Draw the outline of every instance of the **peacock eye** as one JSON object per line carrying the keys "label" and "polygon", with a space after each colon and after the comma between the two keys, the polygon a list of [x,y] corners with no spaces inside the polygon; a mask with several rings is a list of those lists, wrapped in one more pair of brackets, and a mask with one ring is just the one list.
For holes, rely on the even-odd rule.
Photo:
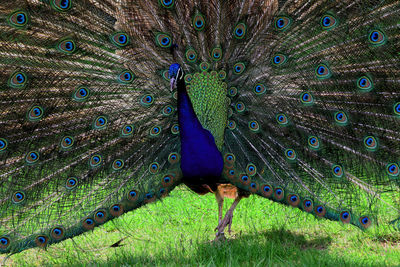
{"label": "peacock eye", "polygon": [[172,43],[171,38],[168,34],[164,33],[160,33],[156,35],[156,44],[161,47],[163,48],[167,48],[171,47]]}
{"label": "peacock eye", "polygon": [[237,39],[243,39],[245,36],[247,28],[245,24],[243,23],[239,23],[239,25],[238,23],[234,29],[234,37]]}
{"label": "peacock eye", "polygon": [[27,77],[25,73],[17,71],[18,72],[13,73],[10,77],[8,83],[10,87],[15,88],[24,88],[27,82]]}
{"label": "peacock eye", "polygon": [[261,95],[265,93],[266,91],[266,87],[265,85],[261,83],[257,83],[254,88],[254,91],[256,95]]}
{"label": "peacock eye", "polygon": [[243,73],[245,69],[245,64],[241,62],[239,62],[235,64],[233,68],[234,70],[234,74],[238,75]]}
{"label": "peacock eye", "polygon": [[231,97],[233,97],[237,95],[238,89],[235,87],[231,87],[228,92],[228,95]]}
{"label": "peacock eye", "polygon": [[127,84],[132,82],[133,81],[135,77],[133,73],[130,71],[128,70],[126,70],[122,72],[118,75],[118,81],[123,84]]}
{"label": "peacock eye", "polygon": [[279,31],[283,31],[289,28],[289,27],[291,23],[291,19],[288,17],[284,16],[280,16],[275,19],[275,29]]}
{"label": "peacock eye", "polygon": [[172,8],[174,5],[174,0],[159,0],[159,1],[164,8]]}
{"label": "peacock eye", "polygon": [[117,46],[118,47],[124,47],[128,45],[129,41],[129,37],[126,33],[122,32],[116,32],[118,33],[114,33],[110,38],[113,44]]}
{"label": "peacock eye", "polygon": [[219,47],[214,48],[211,52],[212,58],[215,61],[217,61],[221,59],[222,57],[222,49]]}
{"label": "peacock eye", "polygon": [[142,106],[149,107],[154,103],[154,97],[152,95],[148,94],[144,95],[143,95],[140,100],[140,103]]}
{"label": "peacock eye", "polygon": [[274,66],[280,66],[287,62],[287,57],[285,55],[281,54],[277,54],[272,58],[272,62]]}
{"label": "peacock eye", "polygon": [[6,150],[8,146],[8,141],[6,139],[2,138],[0,138],[0,153]]}
{"label": "peacock eye", "polygon": [[65,185],[67,189],[71,190],[72,189],[76,188],[78,184],[78,179],[75,177],[69,177],[67,180]]}
{"label": "peacock eye", "polygon": [[321,19],[321,25],[324,30],[328,30],[332,29],[337,26],[337,19],[332,15],[326,14],[328,15],[324,15]]}
{"label": "peacock eye", "polygon": [[72,1],[70,0],[50,0],[51,6],[56,10],[61,12],[68,11],[72,6]]}
{"label": "peacock eye", "polygon": [[200,31],[204,29],[205,25],[205,19],[203,15],[202,14],[198,14],[194,16],[193,21],[193,26],[195,30]]}
{"label": "peacock eye", "polygon": [[369,33],[369,37],[368,38],[370,43],[375,46],[379,46],[385,44],[386,40],[385,34],[382,31],[378,30],[374,30]]}
{"label": "peacock eye", "polygon": [[8,21],[10,25],[15,27],[16,28],[22,28],[28,23],[28,19],[27,15],[28,14],[23,11],[17,11],[13,13],[8,17]]}
{"label": "peacock eye", "polygon": [[341,126],[346,125],[347,125],[348,121],[348,118],[345,112],[341,111],[339,111],[335,113],[334,117],[337,124]]}
{"label": "peacock eye", "polygon": [[103,160],[101,155],[99,154],[95,154],[91,156],[89,160],[89,165],[93,168],[99,167],[102,163],[102,159]]}
{"label": "peacock eye", "polygon": [[331,75],[332,75],[330,70],[326,64],[319,64],[316,68],[315,70],[316,76],[319,79],[325,79],[331,77]]}
{"label": "peacock eye", "polygon": [[76,46],[75,42],[71,39],[65,39],[60,41],[59,42],[57,48],[60,51],[66,54],[71,54],[75,52],[76,50]]}
{"label": "peacock eye", "polygon": [[152,126],[154,127],[150,128],[150,136],[152,137],[156,137],[160,135],[161,131],[161,127],[159,126]]}

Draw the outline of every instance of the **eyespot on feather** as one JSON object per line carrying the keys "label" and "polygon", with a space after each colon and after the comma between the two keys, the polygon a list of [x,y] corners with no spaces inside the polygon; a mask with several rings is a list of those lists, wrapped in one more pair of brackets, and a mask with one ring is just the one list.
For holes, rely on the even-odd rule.
{"label": "eyespot on feather", "polygon": [[272,186],[268,184],[264,184],[263,186],[262,184],[262,195],[268,198],[269,198],[274,194],[274,190]]}
{"label": "eyespot on feather", "polygon": [[234,31],[234,36],[235,38],[240,40],[244,38],[246,34],[247,30],[247,28],[245,24],[243,23],[238,23],[235,27],[233,33]]}
{"label": "eyespot on feather", "polygon": [[180,160],[180,156],[177,152],[173,152],[169,154],[168,158],[168,162],[171,164],[175,164],[179,162]]}
{"label": "eyespot on feather", "polygon": [[272,57],[272,64],[275,66],[281,66],[285,64],[287,60],[287,57],[285,55],[281,54],[277,54]]}
{"label": "eyespot on feather", "polygon": [[99,154],[95,154],[90,157],[89,162],[90,167],[95,168],[100,167],[103,161],[103,160],[102,156]]}
{"label": "eyespot on feather", "polygon": [[266,87],[265,85],[261,83],[257,83],[254,88],[254,93],[257,95],[261,95],[265,93],[266,91]]}
{"label": "eyespot on feather", "polygon": [[315,214],[319,217],[324,217],[326,214],[326,209],[323,205],[319,205],[317,206],[316,206],[314,210]]}
{"label": "eyespot on feather", "polygon": [[64,235],[65,232],[63,227],[58,226],[53,228],[52,229],[50,233],[50,235],[53,239],[57,240],[59,240],[63,239]]}
{"label": "eyespot on feather", "polygon": [[99,209],[101,210],[97,210],[94,214],[94,219],[97,223],[101,224],[105,222],[106,221],[108,216],[106,211],[103,209]]}
{"label": "eyespot on feather", "polygon": [[320,141],[318,137],[316,136],[310,136],[308,139],[308,144],[311,149],[318,150],[320,147]]}
{"label": "eyespot on feather", "polygon": [[159,136],[162,130],[161,131],[161,126],[152,126],[154,127],[150,128],[149,133],[151,137],[155,137]]}
{"label": "eyespot on feather", "polygon": [[8,145],[8,141],[6,139],[2,138],[0,138],[0,153],[1,153],[7,150]]}
{"label": "eyespot on feather", "polygon": [[359,218],[359,222],[362,228],[365,229],[369,228],[371,226],[372,222],[371,218],[367,216],[362,216]]}
{"label": "eyespot on feather", "polygon": [[127,194],[127,198],[129,202],[136,202],[138,200],[139,196],[139,195],[136,190],[130,190]]}
{"label": "eyespot on feather", "polygon": [[117,159],[115,160],[114,160],[112,164],[112,168],[114,171],[118,171],[122,170],[122,169],[124,166],[124,161],[121,159]]}
{"label": "eyespot on feather", "polygon": [[193,24],[193,28],[198,31],[202,31],[205,27],[206,23],[204,16],[201,14],[199,13],[194,16],[192,22]]}
{"label": "eyespot on feather", "polygon": [[371,45],[376,46],[380,46],[385,44],[386,42],[386,37],[383,31],[376,29],[369,32],[368,39]]}
{"label": "eyespot on feather", "polygon": [[93,129],[97,130],[101,130],[106,128],[108,123],[108,119],[105,116],[101,115],[96,117],[93,123]]}
{"label": "eyespot on feather", "polygon": [[234,74],[239,75],[243,73],[245,69],[246,68],[244,63],[243,62],[240,62],[236,63],[233,67],[233,72]]}
{"label": "eyespot on feather", "polygon": [[130,40],[128,35],[126,33],[122,32],[117,32],[110,36],[112,43],[118,47],[124,47],[128,45]]}
{"label": "eyespot on feather", "polygon": [[8,84],[10,87],[20,89],[25,87],[28,81],[27,76],[24,72],[19,71],[15,71],[10,77],[8,81]]}
{"label": "eyespot on feather", "polygon": [[229,130],[233,130],[236,129],[236,122],[232,120],[228,120],[230,121],[227,121],[227,127]]}
{"label": "eyespot on feather", "polygon": [[73,95],[73,99],[78,102],[83,102],[87,100],[89,96],[90,92],[89,89],[83,86],[79,86],[75,91]]}
{"label": "eyespot on feather", "polygon": [[27,153],[25,157],[25,160],[28,165],[32,165],[38,162],[40,158],[40,156],[39,152],[35,151],[31,151]]}
{"label": "eyespot on feather", "polygon": [[75,189],[78,185],[78,180],[77,178],[72,176],[73,177],[68,177],[65,184],[66,189],[70,190]]}
{"label": "eyespot on feather", "polygon": [[93,230],[95,226],[95,223],[93,219],[91,218],[85,218],[82,222],[82,227],[86,230]]}
{"label": "eyespot on feather", "polygon": [[162,7],[169,9],[173,7],[174,5],[174,0],[159,0],[159,4],[160,3]]}
{"label": "eyespot on feather", "polygon": [[65,53],[66,54],[73,54],[76,50],[76,45],[74,40],[67,38],[68,39],[64,39],[60,40],[58,44],[57,45],[57,49],[61,52]]}
{"label": "eyespot on feather", "polygon": [[50,0],[50,5],[53,6],[51,7],[57,11],[62,12],[64,12],[70,10],[72,6],[72,0]]}
{"label": "eyespot on feather", "polygon": [[19,10],[20,11],[16,11],[10,14],[8,18],[8,21],[10,25],[16,28],[22,28],[26,26],[29,20],[28,15],[25,11]]}
{"label": "eyespot on feather", "polygon": [[140,104],[145,107],[150,107],[154,102],[154,97],[150,94],[146,94],[142,96],[140,100]]}
{"label": "eyespot on feather", "polygon": [[308,212],[312,212],[313,210],[313,201],[310,199],[304,199],[302,203],[302,207],[304,211]]}
{"label": "eyespot on feather", "polygon": [[259,123],[256,121],[250,121],[248,124],[249,129],[253,132],[256,133],[260,131]]}
{"label": "eyespot on feather", "polygon": [[288,29],[292,22],[291,18],[290,18],[286,16],[279,16],[275,19],[274,23],[275,29],[279,31],[284,31]]}
{"label": "eyespot on feather", "polygon": [[342,178],[344,175],[344,171],[342,166],[340,165],[333,165],[332,168],[332,174],[337,178]]}
{"label": "eyespot on feather", "polygon": [[399,171],[399,165],[396,163],[390,163],[386,165],[386,172],[389,176],[394,177],[399,177],[400,172]]}
{"label": "eyespot on feather", "polygon": [[281,113],[280,113],[276,115],[276,121],[277,121],[279,125],[283,126],[287,126],[289,122],[287,116],[285,114]]}
{"label": "eyespot on feather", "polygon": [[3,237],[0,237],[0,250],[4,250],[8,248],[11,244],[11,242],[9,238],[5,236],[1,236]]}
{"label": "eyespot on feather", "polygon": [[300,203],[300,197],[296,194],[289,194],[286,199],[287,203],[293,207],[297,207]]}
{"label": "eyespot on feather", "polygon": [[132,83],[135,78],[134,74],[130,71],[128,70],[126,70],[122,72],[118,75],[118,81],[123,84],[128,84]]}
{"label": "eyespot on feather", "polygon": [[351,213],[348,211],[342,211],[340,214],[340,219],[342,223],[346,224],[350,223],[351,219]]}
{"label": "eyespot on feather", "polygon": [[36,246],[40,247],[41,248],[45,248],[47,246],[49,239],[49,237],[45,235],[40,235],[35,238],[35,242]]}
{"label": "eyespot on feather", "polygon": [[164,48],[170,48],[172,44],[172,40],[170,36],[171,35],[169,35],[165,33],[160,33],[156,34],[156,43],[159,47]]}
{"label": "eyespot on feather", "polygon": [[185,54],[186,58],[188,62],[192,63],[196,62],[197,58],[197,54],[195,50],[191,48],[187,50]]}
{"label": "eyespot on feather", "polygon": [[74,138],[71,136],[65,136],[61,139],[60,143],[61,149],[64,150],[69,150],[74,144]]}
{"label": "eyespot on feather", "polygon": [[363,75],[365,76],[361,76],[357,81],[357,86],[360,91],[365,92],[370,92],[373,88],[373,83],[371,78],[367,76]]}
{"label": "eyespot on feather", "polygon": [[218,61],[222,59],[222,53],[223,53],[221,48],[219,47],[215,47],[211,52],[211,57],[214,61]]}
{"label": "eyespot on feather", "polygon": [[133,134],[135,130],[134,125],[132,124],[127,124],[123,126],[121,130],[121,137],[127,138],[125,137],[131,137]]}
{"label": "eyespot on feather", "polygon": [[322,17],[320,21],[320,25],[321,24],[323,30],[330,30],[336,27],[338,23],[337,19],[332,15],[331,14],[327,14],[323,16]]}
{"label": "eyespot on feather", "polygon": [[28,111],[27,116],[28,120],[33,122],[38,121],[42,118],[44,114],[43,109],[41,106],[35,105],[37,106],[30,107],[32,108]]}
{"label": "eyespot on feather", "polygon": [[316,67],[315,72],[317,79],[326,79],[331,77],[332,75],[332,74],[329,68],[326,64],[320,64]]}
{"label": "eyespot on feather", "polygon": [[202,62],[199,66],[201,71],[207,71],[208,70],[210,65],[208,65],[210,64],[206,62]]}
{"label": "eyespot on feather", "polygon": [[231,87],[228,91],[228,96],[232,97],[236,96],[238,91],[236,87]]}
{"label": "eyespot on feather", "polygon": [[123,205],[119,204],[114,204],[114,205],[110,207],[109,212],[111,216],[118,217],[124,213],[124,210]]}
{"label": "eyespot on feather", "polygon": [[14,204],[22,204],[25,200],[26,196],[24,192],[19,190],[20,191],[17,191],[12,194],[12,198],[11,199]]}
{"label": "eyespot on feather", "polygon": [[171,127],[171,133],[174,135],[178,135],[180,130],[179,128],[179,124],[173,124]]}
{"label": "eyespot on feather", "polygon": [[284,199],[284,190],[282,188],[278,187],[276,188],[275,188],[274,192],[274,196],[275,200],[280,201],[283,199]]}
{"label": "eyespot on feather", "polygon": [[244,103],[242,102],[238,102],[237,104],[236,102],[235,109],[239,114],[244,112],[246,109],[246,107]]}

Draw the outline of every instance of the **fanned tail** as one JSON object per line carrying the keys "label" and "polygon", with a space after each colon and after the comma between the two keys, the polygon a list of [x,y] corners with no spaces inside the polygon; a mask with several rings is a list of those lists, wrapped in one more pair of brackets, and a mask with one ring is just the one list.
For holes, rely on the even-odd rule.
{"label": "fanned tail", "polygon": [[[15,253],[34,246],[42,247],[77,235],[137,207],[166,195],[180,181],[178,128],[175,113],[176,102],[168,88],[168,82],[158,70],[159,62],[170,62],[170,51],[158,47],[155,40],[150,41],[138,52],[135,45],[140,43],[140,32],[127,33],[129,27],[120,23],[120,3],[113,1],[16,1],[0,4],[1,19],[0,52],[1,107],[0,120],[0,184],[0,251]],[[154,23],[150,18],[143,18],[142,25]]]}
{"label": "fanned tail", "polygon": [[323,217],[356,225],[363,229],[368,228],[373,223],[392,221],[398,229],[400,195],[399,190],[400,185],[398,160],[400,152],[399,95],[399,53],[400,37],[398,33],[400,13],[400,7],[398,1],[286,1],[269,22],[263,33],[263,50],[259,50],[261,45],[251,47],[245,55],[253,60],[236,84],[231,85],[232,115],[228,122],[228,131],[225,137],[225,166],[224,175],[235,185],[278,202],[297,207],[318,217]]}

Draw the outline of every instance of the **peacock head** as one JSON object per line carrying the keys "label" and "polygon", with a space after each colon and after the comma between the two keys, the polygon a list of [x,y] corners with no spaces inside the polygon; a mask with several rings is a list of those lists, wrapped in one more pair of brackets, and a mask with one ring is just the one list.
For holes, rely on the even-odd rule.
{"label": "peacock head", "polygon": [[182,80],[183,82],[184,76],[184,72],[180,64],[176,63],[175,63],[171,65],[169,69],[169,75],[171,88],[171,92],[177,86],[177,82]]}

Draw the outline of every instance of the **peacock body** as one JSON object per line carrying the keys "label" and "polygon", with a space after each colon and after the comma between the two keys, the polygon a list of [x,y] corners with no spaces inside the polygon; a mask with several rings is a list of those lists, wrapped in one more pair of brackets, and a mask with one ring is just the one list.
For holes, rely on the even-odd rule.
{"label": "peacock body", "polygon": [[[16,0],[0,4],[0,161],[0,253],[16,253],[32,247],[43,247],[76,236],[140,206],[166,196],[177,185],[184,183],[197,193],[218,192],[220,184],[230,184],[238,188],[236,205],[240,198],[251,193],[297,208],[319,217],[352,224],[363,229],[382,222],[400,229],[400,175],[399,168],[400,146],[400,34],[400,3],[394,0],[346,1],[210,0],[185,1],[163,0],[154,1],[40,0]],[[222,223],[220,214],[219,234],[231,222],[229,218]]]}

